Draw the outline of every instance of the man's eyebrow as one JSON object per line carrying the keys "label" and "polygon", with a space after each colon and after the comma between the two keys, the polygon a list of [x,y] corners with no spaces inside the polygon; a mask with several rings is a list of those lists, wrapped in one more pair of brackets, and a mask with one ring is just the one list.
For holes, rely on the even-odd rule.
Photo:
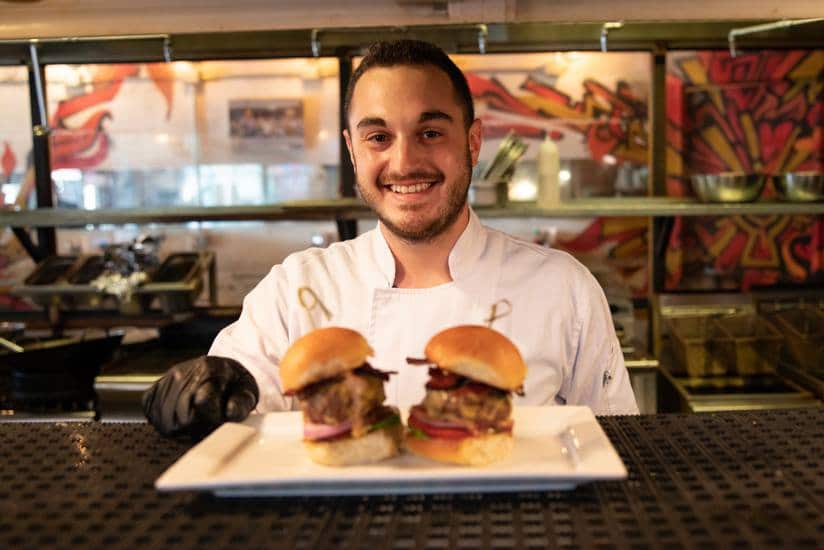
{"label": "man's eyebrow", "polygon": [[377,117],[367,117],[362,119],[358,122],[356,126],[358,129],[371,126],[379,126],[386,127],[387,125],[384,119]]}
{"label": "man's eyebrow", "polygon": [[433,120],[445,120],[449,122],[453,122],[453,118],[448,114],[442,111],[436,110],[432,111],[426,111],[421,114],[418,122],[421,123]]}

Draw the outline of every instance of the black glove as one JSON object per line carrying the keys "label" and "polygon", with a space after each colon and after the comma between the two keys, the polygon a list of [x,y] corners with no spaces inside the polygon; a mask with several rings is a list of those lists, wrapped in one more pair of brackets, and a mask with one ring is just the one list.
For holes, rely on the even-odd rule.
{"label": "black glove", "polygon": [[252,375],[238,362],[230,358],[211,356],[202,356],[175,365],[146,391],[142,400],[144,412],[149,422],[164,436],[190,435],[198,438],[207,435],[225,421],[243,421],[255,407],[259,398],[258,387]]}

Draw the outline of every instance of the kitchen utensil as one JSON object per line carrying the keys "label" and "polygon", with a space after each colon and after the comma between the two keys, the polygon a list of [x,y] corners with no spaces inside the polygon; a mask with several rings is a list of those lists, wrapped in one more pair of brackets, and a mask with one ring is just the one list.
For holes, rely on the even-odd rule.
{"label": "kitchen utensil", "polygon": [[25,280],[26,285],[36,286],[49,285],[53,284],[66,275],[73,266],[77,260],[77,256],[50,256],[39,263],[34,270]]}
{"label": "kitchen utensil", "polygon": [[793,173],[785,173],[779,174],[774,177],[774,182],[777,189],[783,198],[789,201],[798,202],[808,202],[824,200],[824,173],[814,172],[795,172]]}
{"label": "kitchen utensil", "polygon": [[712,174],[695,174],[691,176],[692,187],[699,199],[704,202],[751,202],[758,198],[764,186],[766,178],[763,174],[749,174],[734,172]]}
{"label": "kitchen utensil", "polygon": [[796,308],[776,312],[772,317],[784,337],[788,352],[797,365],[805,369],[811,370],[820,365],[824,358],[824,314],[817,308],[803,306]]}
{"label": "kitchen utensil", "polygon": [[781,334],[772,324],[758,314],[735,314],[714,319],[714,323],[718,328],[710,343],[710,351],[727,366],[728,373],[744,376],[770,373],[775,371],[783,341]]}
{"label": "kitchen utensil", "polygon": [[511,131],[501,142],[493,160],[486,169],[482,177],[483,180],[490,183],[497,183],[506,179],[507,174],[511,175],[514,170],[514,165],[524,154],[528,147],[521,139]]}
{"label": "kitchen utensil", "polygon": [[0,337],[0,346],[4,347],[9,350],[16,353],[21,353],[25,350],[20,346],[3,337]]}
{"label": "kitchen utensil", "polygon": [[722,375],[726,373],[726,367],[710,354],[709,342],[716,334],[718,329],[709,316],[696,316],[672,318],[668,320],[673,346],[673,350],[676,360],[672,369],[674,374],[698,377]]}
{"label": "kitchen utensil", "polygon": [[23,410],[37,410],[59,404],[86,402],[94,400],[94,379],[100,371],[102,365],[110,359],[121,342],[123,333],[114,333],[106,336],[77,338],[63,338],[27,343],[22,352],[10,352],[0,349],[0,374],[10,374],[10,398],[16,409]]}

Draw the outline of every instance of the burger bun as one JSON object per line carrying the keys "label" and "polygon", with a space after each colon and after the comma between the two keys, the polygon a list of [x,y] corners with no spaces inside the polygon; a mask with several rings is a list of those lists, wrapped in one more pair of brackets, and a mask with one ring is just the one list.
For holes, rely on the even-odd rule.
{"label": "burger bun", "polygon": [[283,355],[279,367],[279,371],[284,392],[294,392],[306,386],[360,367],[373,352],[365,338],[357,331],[340,327],[325,327],[308,332],[296,340]]}
{"label": "burger bun", "polygon": [[510,432],[467,437],[459,439],[435,438],[424,439],[406,432],[405,445],[408,450],[420,456],[438,461],[462,465],[481,466],[504,459],[511,453],[513,446],[513,438]]}
{"label": "burger bun", "polygon": [[304,440],[303,444],[308,455],[314,462],[329,466],[347,466],[377,462],[400,454],[403,435],[403,426],[399,422],[357,438],[347,437],[334,439],[329,441],[320,441]]}
{"label": "burger bun", "polygon": [[510,391],[518,390],[523,384],[527,368],[517,348],[506,336],[490,328],[479,325],[460,325],[443,330],[432,337],[427,344],[425,350],[426,358],[440,368],[503,390]]}

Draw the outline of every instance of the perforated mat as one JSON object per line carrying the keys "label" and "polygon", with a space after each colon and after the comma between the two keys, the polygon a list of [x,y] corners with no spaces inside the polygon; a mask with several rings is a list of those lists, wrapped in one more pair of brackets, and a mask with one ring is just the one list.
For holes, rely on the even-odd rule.
{"label": "perforated mat", "polygon": [[225,500],[196,493],[156,493],[152,482],[191,445],[164,439],[145,424],[0,424],[0,548],[61,547],[113,548],[218,547],[247,548],[491,548],[644,547],[651,546],[717,548],[776,547],[824,548],[824,410],[808,410],[605,418],[599,419],[629,469],[628,481],[590,484],[573,491],[511,494]]}

